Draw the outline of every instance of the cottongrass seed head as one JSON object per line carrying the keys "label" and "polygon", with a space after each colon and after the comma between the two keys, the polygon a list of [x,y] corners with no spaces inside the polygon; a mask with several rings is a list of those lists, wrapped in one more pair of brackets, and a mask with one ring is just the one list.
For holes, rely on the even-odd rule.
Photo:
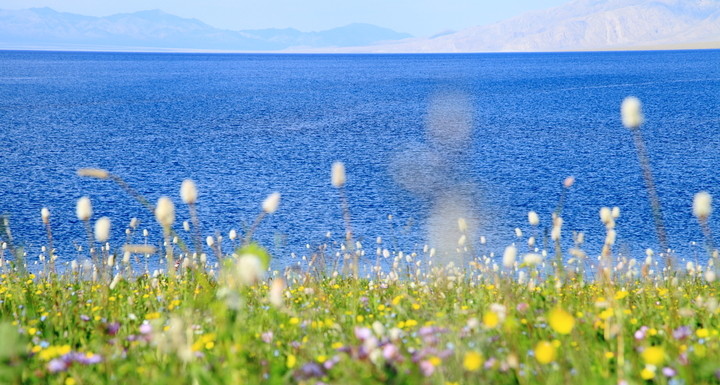
{"label": "cottongrass seed head", "polygon": [[337,188],[343,187],[346,182],[346,176],[344,163],[338,161],[332,164],[331,179],[332,185]]}
{"label": "cottongrass seed head", "polygon": [[89,220],[93,213],[91,201],[88,196],[84,196],[77,200],[76,210],[76,214],[78,219],[82,221],[86,221]]}
{"label": "cottongrass seed head", "polygon": [[642,111],[642,105],[639,99],[631,96],[624,99],[621,106],[621,112],[622,124],[627,128],[631,129],[635,129],[641,126],[644,121],[644,117]]}
{"label": "cottongrass seed head", "polygon": [[278,209],[280,201],[281,196],[279,192],[274,192],[267,197],[262,203],[262,208],[265,213],[272,214]]}
{"label": "cottongrass seed head", "polygon": [[172,226],[175,220],[175,207],[171,199],[165,196],[163,196],[158,199],[157,205],[155,211],[155,215],[156,219],[163,227],[168,228]]}
{"label": "cottongrass seed head", "polygon": [[198,193],[196,185],[194,181],[190,179],[185,179],[181,185],[180,193],[182,201],[186,204],[196,204],[198,197]]}

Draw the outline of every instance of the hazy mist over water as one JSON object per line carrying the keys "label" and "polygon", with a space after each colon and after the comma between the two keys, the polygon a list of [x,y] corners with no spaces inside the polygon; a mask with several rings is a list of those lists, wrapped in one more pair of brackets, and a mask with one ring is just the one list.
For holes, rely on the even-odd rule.
{"label": "hazy mist over water", "polygon": [[[91,197],[96,215],[112,218],[112,245],[122,245],[129,218],[138,217],[156,243],[161,231],[150,214],[111,182],[76,177],[78,167],[100,167],[119,175],[153,202],[161,195],[171,195],[179,209],[177,229],[183,234],[181,221],[189,219],[178,195],[183,178],[194,178],[200,191],[199,206],[204,236],[242,229],[254,220],[266,195],[278,190],[282,195],[281,208],[261,225],[256,237],[273,251],[281,266],[292,252],[307,254],[305,244],[317,246],[330,230],[333,240],[342,242],[344,229],[337,191],[330,184],[330,165],[337,160],[346,162],[347,190],[354,230],[374,261],[375,237],[383,236],[383,247],[409,252],[421,250],[437,212],[463,212],[472,224],[470,242],[478,251],[500,254],[505,246],[518,241],[520,252],[526,251],[525,237],[548,231],[565,177],[577,178],[565,202],[563,237],[568,244],[573,231],[585,231],[589,256],[598,255],[605,230],[597,213],[602,206],[620,206],[615,251],[643,259],[645,248],[657,246],[649,205],[631,134],[620,124],[619,109],[624,96],[635,95],[643,101],[647,124],[643,128],[671,242],[682,257],[703,259],[703,235],[691,211],[693,194],[703,189],[720,198],[720,51],[437,55],[262,55],[0,52],[0,213],[9,213],[16,240],[27,246],[32,261],[45,241],[39,209],[49,207],[59,254],[66,260],[76,257],[72,244],[85,245],[84,229],[75,217],[75,201],[84,194]],[[528,209],[540,213],[541,231],[535,233],[526,222]],[[515,226],[525,230],[523,241],[514,237]],[[718,236],[718,219],[710,217],[711,227]],[[479,236],[486,236],[487,245],[479,245]]]}

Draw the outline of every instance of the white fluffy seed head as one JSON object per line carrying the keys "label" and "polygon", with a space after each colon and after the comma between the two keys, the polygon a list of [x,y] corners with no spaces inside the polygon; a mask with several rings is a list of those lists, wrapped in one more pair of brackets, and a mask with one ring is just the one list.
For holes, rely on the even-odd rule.
{"label": "white fluffy seed head", "polygon": [[613,220],[612,216],[612,212],[610,208],[606,207],[602,207],[599,212],[600,220],[601,218],[602,223],[606,224],[612,221]]}
{"label": "white fluffy seed head", "polygon": [[231,229],[228,235],[229,239],[234,240],[237,238],[237,231],[235,229]]}
{"label": "white fluffy seed head", "polygon": [[94,232],[95,238],[98,242],[103,243],[109,239],[111,223],[110,218],[106,217],[100,217],[95,223]]}
{"label": "white fluffy seed head", "polygon": [[343,187],[346,181],[346,176],[344,163],[338,161],[333,163],[332,167],[331,178],[332,185],[337,188]]}
{"label": "white fluffy seed head", "polygon": [[505,268],[511,268],[513,267],[516,260],[517,252],[517,248],[513,245],[506,247],[505,251],[504,252],[502,261]]}
{"label": "white fluffy seed head", "polygon": [[122,275],[119,273],[117,273],[114,277],[109,286],[109,289],[112,290],[119,284],[122,279]]}
{"label": "white fluffy seed head", "polygon": [[103,169],[93,168],[82,168],[77,170],[77,175],[84,177],[90,177],[100,179],[107,179],[111,176],[109,172]]}
{"label": "white fluffy seed head", "polygon": [[704,277],[707,282],[711,283],[715,281],[716,277],[716,275],[714,271],[712,270],[708,270],[704,273]]}
{"label": "white fluffy seed head", "polygon": [[635,129],[639,127],[643,124],[644,119],[642,111],[642,105],[639,99],[631,96],[624,99],[621,106],[621,110],[622,124],[627,128],[631,129]]}
{"label": "white fluffy seed head", "polygon": [[463,218],[458,218],[458,228],[460,232],[467,232],[468,228],[467,221]]}
{"label": "white fluffy seed head", "polygon": [[78,219],[82,221],[86,221],[89,220],[93,213],[91,201],[88,196],[84,196],[77,200],[76,210],[76,214]]}
{"label": "white fluffy seed head", "polygon": [[44,224],[48,224],[49,223],[50,213],[49,209],[45,207],[44,206],[41,210],[41,217],[42,221]]}
{"label": "white fluffy seed head", "polygon": [[197,202],[198,194],[197,188],[195,182],[190,179],[185,179],[181,185],[180,193],[182,200],[185,204],[194,204]]}
{"label": "white fluffy seed head", "polygon": [[695,194],[693,202],[693,215],[697,218],[703,220],[708,218],[712,212],[712,197],[707,191],[703,191]]}
{"label": "white fluffy seed head", "polygon": [[529,254],[525,254],[523,259],[523,263],[529,266],[535,266],[541,263],[543,259],[542,255],[541,254],[533,253],[527,253]]}
{"label": "white fluffy seed head", "polygon": [[534,211],[530,211],[529,213],[528,211],[528,221],[531,226],[537,226],[539,223],[539,218],[538,214]]}
{"label": "white fluffy seed head", "polygon": [[209,247],[213,247],[214,243],[214,238],[211,236],[207,236],[206,239],[206,243]]}
{"label": "white fluffy seed head", "polygon": [[283,306],[284,302],[283,294],[285,290],[286,286],[285,281],[281,278],[275,278],[272,282],[269,291],[269,302],[274,306],[279,308]]}
{"label": "white fluffy seed head", "polygon": [[236,268],[238,274],[241,281],[242,282],[247,285],[253,285],[264,278],[265,271],[262,265],[260,258],[251,254],[246,254],[238,258]]}
{"label": "white fluffy seed head", "polygon": [[262,210],[266,213],[271,214],[275,212],[278,208],[280,201],[281,196],[279,192],[274,192],[267,197],[262,203]]}
{"label": "white fluffy seed head", "polygon": [[164,228],[168,228],[172,226],[175,220],[175,208],[173,203],[171,199],[165,196],[161,196],[158,200],[155,211],[155,215],[156,219]]}

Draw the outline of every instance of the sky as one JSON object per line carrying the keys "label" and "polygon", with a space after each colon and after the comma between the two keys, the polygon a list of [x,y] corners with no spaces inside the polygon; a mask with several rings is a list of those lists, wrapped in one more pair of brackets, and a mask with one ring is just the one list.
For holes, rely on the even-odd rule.
{"label": "sky", "polygon": [[0,0],[0,9],[22,9],[34,7],[49,7],[59,11],[94,16],[103,16],[152,9],[159,9],[178,16],[198,19],[214,27],[232,30],[291,27],[304,31],[318,31],[355,23],[368,23],[412,34],[419,37],[504,20],[527,11],[549,8],[565,3],[570,0],[353,0],[135,0],[113,1],[83,0]]}

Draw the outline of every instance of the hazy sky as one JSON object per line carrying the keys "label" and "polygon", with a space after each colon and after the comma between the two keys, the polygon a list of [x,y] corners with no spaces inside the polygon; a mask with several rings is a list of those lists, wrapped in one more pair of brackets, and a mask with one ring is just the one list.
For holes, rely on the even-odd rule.
{"label": "hazy sky", "polygon": [[542,9],[557,6],[570,0],[334,0],[132,0],[114,1],[92,0],[0,0],[0,9],[18,9],[47,6],[60,11],[97,16],[151,9],[159,9],[179,16],[196,18],[215,27],[234,30],[278,27],[276,28],[292,27],[305,31],[322,30],[357,22],[370,23],[419,36],[426,36],[450,29],[455,30],[502,20],[530,10]]}

